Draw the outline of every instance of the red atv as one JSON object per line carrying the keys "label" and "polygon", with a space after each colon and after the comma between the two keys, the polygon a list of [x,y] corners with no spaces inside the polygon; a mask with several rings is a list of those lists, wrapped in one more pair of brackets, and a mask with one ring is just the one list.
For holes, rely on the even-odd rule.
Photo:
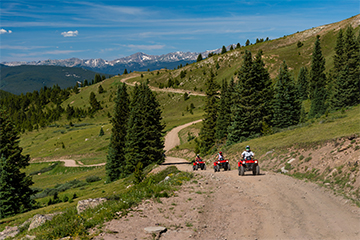
{"label": "red atv", "polygon": [[205,162],[201,159],[197,160],[196,159],[194,163],[193,164],[193,169],[194,171],[199,169],[200,168],[202,170],[206,170],[206,166]]}
{"label": "red atv", "polygon": [[240,176],[243,176],[246,171],[252,171],[253,173],[253,175],[259,175],[260,173],[260,168],[258,164],[258,160],[254,159],[250,156],[245,159],[239,161],[238,164],[238,171]]}
{"label": "red atv", "polygon": [[223,159],[219,160],[216,160],[214,163],[214,172],[219,172],[222,167],[224,170],[225,171],[230,170],[228,171],[232,170],[230,168],[229,160],[227,159]]}

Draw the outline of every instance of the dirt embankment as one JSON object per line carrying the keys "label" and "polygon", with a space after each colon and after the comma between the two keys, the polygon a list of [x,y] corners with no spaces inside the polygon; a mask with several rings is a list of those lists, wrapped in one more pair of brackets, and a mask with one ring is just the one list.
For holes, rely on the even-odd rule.
{"label": "dirt embankment", "polygon": [[[185,185],[176,193],[175,197],[161,199],[161,202],[145,201],[123,218],[106,223],[102,234],[94,239],[153,239],[153,237],[144,231],[145,227],[160,225],[166,227],[167,231],[161,235],[160,239],[299,239],[360,239],[360,209],[347,200],[339,196],[335,196],[332,191],[322,188],[315,184],[306,182],[273,172],[263,172],[258,176],[254,176],[248,171],[245,176],[239,177],[236,170],[231,171],[214,173],[210,163],[206,171],[196,171],[195,180]],[[184,159],[168,157],[164,165],[176,165],[181,171],[192,171],[192,167]]]}

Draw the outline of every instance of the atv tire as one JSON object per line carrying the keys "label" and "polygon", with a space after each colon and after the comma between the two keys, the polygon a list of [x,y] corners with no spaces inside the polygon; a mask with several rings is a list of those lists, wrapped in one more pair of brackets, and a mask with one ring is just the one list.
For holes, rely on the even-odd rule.
{"label": "atv tire", "polygon": [[244,176],[244,174],[245,170],[243,166],[240,166],[239,169],[239,174],[240,176]]}
{"label": "atv tire", "polygon": [[232,170],[231,169],[230,163],[228,163],[228,171]]}
{"label": "atv tire", "polygon": [[206,166],[205,164],[203,170],[206,170]]}
{"label": "atv tire", "polygon": [[195,170],[198,170],[198,165],[195,165]]}
{"label": "atv tire", "polygon": [[256,175],[260,175],[260,167],[258,166],[256,166]]}
{"label": "atv tire", "polygon": [[220,172],[220,166],[218,165],[215,167],[217,172]]}

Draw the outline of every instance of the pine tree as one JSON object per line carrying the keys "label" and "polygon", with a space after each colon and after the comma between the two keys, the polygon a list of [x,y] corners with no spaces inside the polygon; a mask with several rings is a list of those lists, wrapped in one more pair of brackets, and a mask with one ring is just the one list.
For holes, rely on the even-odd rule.
{"label": "pine tree", "polygon": [[322,54],[320,43],[320,38],[321,37],[317,36],[314,47],[314,51],[313,51],[311,67],[310,74],[309,89],[310,99],[313,99],[315,96],[315,89],[318,89],[318,91],[321,89],[325,89],[326,81],[326,76],[324,72],[325,70],[325,60]]}
{"label": "pine tree", "polygon": [[314,97],[311,102],[310,110],[308,116],[308,118],[320,117],[322,115],[326,112],[327,107],[325,101],[326,101],[327,93],[324,87],[319,89],[316,88],[314,93]]}
{"label": "pine tree", "polygon": [[335,48],[333,79],[333,84],[330,99],[330,104],[333,109],[338,109],[342,108],[346,106],[351,106],[359,103],[360,99],[359,86],[360,66],[359,53],[360,48],[359,43],[355,37],[353,28],[350,25],[346,30],[344,37],[340,29],[338,36],[337,44]]}
{"label": "pine tree", "polygon": [[299,100],[297,90],[294,82],[288,71],[287,65],[284,61],[280,68],[279,75],[278,74],[274,88],[274,101],[273,108],[274,112],[273,121],[273,127],[284,128],[297,124],[298,124],[300,117],[301,103]]}
{"label": "pine tree", "polygon": [[77,82],[73,89],[74,93],[77,94],[79,93],[78,84]]}
{"label": "pine tree", "polygon": [[103,85],[99,85],[98,90],[99,95],[100,94],[104,92],[104,90],[102,86]]}
{"label": "pine tree", "polygon": [[139,86],[136,85],[132,95],[132,100],[130,106],[130,113],[127,126],[127,131],[125,147],[125,162],[126,160],[125,173],[129,174],[133,173],[137,164],[141,162],[145,167],[152,163],[160,163],[164,161],[163,153],[164,142],[163,144],[164,125],[161,123],[162,119],[160,106],[151,90],[145,83]]}
{"label": "pine tree", "polygon": [[100,74],[95,74],[94,83],[96,83],[101,82],[101,78]]}
{"label": "pine tree", "polygon": [[249,46],[250,44],[250,40],[248,38],[245,44],[245,46]]}
{"label": "pine tree", "polygon": [[101,106],[99,102],[97,101],[96,96],[94,92],[91,92],[90,95],[89,102],[91,106],[91,111],[94,112],[101,109]]}
{"label": "pine tree", "polygon": [[143,88],[144,102],[145,110],[144,108],[145,116],[145,121],[144,126],[146,126],[146,148],[142,150],[144,150],[147,157],[147,162],[143,163],[145,167],[149,165],[149,164],[154,163],[160,164],[165,160],[163,156],[164,156],[164,143],[163,139],[165,126],[162,122],[162,113],[159,102],[158,102],[154,93],[150,89],[148,85],[143,84],[142,87]]}
{"label": "pine tree", "polygon": [[262,130],[264,123],[270,124],[272,119],[272,107],[273,95],[272,82],[269,74],[266,68],[265,69],[265,64],[262,60],[262,50],[259,50],[256,56],[252,66],[254,77],[254,82],[256,94],[253,105],[253,114],[252,112],[253,120],[252,128],[253,134],[259,134]]}
{"label": "pine tree", "polygon": [[252,57],[251,52],[246,50],[243,59],[243,63],[239,71],[238,78],[239,78],[238,82],[235,87],[234,96],[235,101],[232,107],[232,112],[233,118],[231,123],[228,129],[228,139],[227,144],[233,144],[239,142],[244,138],[250,136],[249,129],[246,127],[251,125],[250,107],[247,106],[252,97],[251,94],[255,92],[254,85],[248,83],[252,82]]}
{"label": "pine tree", "polygon": [[103,128],[101,127],[99,134],[99,136],[103,136],[104,134]]}
{"label": "pine tree", "polygon": [[197,58],[197,62],[199,62],[203,60],[203,58],[201,54],[202,53],[200,53]]}
{"label": "pine tree", "polygon": [[130,102],[129,97],[127,90],[126,84],[122,84],[118,87],[117,92],[113,116],[111,120],[112,126],[112,132],[108,151],[106,167],[106,171],[109,181],[113,181],[121,177],[125,176],[125,139],[127,132],[127,124],[129,113],[129,106]]}
{"label": "pine tree", "polygon": [[30,197],[33,192],[30,187],[33,183],[31,177],[26,175],[21,169],[25,168],[29,165],[30,155],[22,155],[22,149],[19,145],[19,136],[14,124],[10,120],[8,113],[4,109],[0,109],[0,187],[0,219],[9,216],[32,209],[33,201]]}
{"label": "pine tree", "polygon": [[247,51],[245,52],[243,65],[240,69],[238,78],[239,80],[235,88],[235,97],[234,99],[235,103],[232,109],[233,115],[232,122],[228,130],[229,134],[228,140],[228,144],[237,143],[243,139],[261,134],[263,127],[265,121],[268,125],[271,121],[271,109],[272,93],[271,80],[268,72],[265,68],[265,64],[262,60],[262,51],[260,50],[257,54],[255,59],[253,62],[252,59],[251,52]]}
{"label": "pine tree", "polygon": [[123,75],[128,74],[128,72],[126,68],[125,69],[123,74],[125,74]]}
{"label": "pine tree", "polygon": [[227,52],[226,47],[224,45],[222,48],[221,54],[223,54]]}
{"label": "pine tree", "polygon": [[297,81],[297,87],[299,95],[300,100],[304,100],[308,99],[308,71],[306,67],[301,67],[299,73]]}
{"label": "pine tree", "polygon": [[213,72],[210,78],[206,82],[206,97],[204,111],[205,112],[203,122],[202,120],[203,125],[200,131],[200,149],[201,153],[207,154],[213,146],[215,142],[216,123],[217,117],[217,93],[218,87],[214,80]]}
{"label": "pine tree", "polygon": [[241,47],[240,43],[237,43],[236,48],[237,49]]}
{"label": "pine tree", "polygon": [[231,117],[231,96],[229,91],[228,93],[228,84],[226,80],[222,80],[221,92],[221,96],[218,111],[218,117],[216,123],[216,139],[219,140],[225,139],[227,136],[227,129],[230,123]]}

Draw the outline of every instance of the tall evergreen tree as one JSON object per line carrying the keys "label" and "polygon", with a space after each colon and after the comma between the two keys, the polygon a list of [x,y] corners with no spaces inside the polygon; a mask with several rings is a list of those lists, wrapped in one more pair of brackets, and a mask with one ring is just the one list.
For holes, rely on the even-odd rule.
{"label": "tall evergreen tree", "polygon": [[315,43],[313,52],[312,59],[310,74],[309,91],[310,95],[310,99],[313,99],[315,96],[315,89],[319,90],[324,88],[325,89],[326,82],[325,67],[325,59],[322,54],[320,43],[320,36],[317,36]]}
{"label": "tall evergreen tree", "polygon": [[94,80],[94,84],[95,83],[101,82],[101,78],[100,74],[95,74]]}
{"label": "tall evergreen tree", "polygon": [[201,54],[202,53],[200,53],[197,58],[197,62],[199,62],[203,60],[203,58]]}
{"label": "tall evergreen tree", "polygon": [[112,124],[112,132],[109,145],[106,166],[106,170],[107,176],[109,181],[113,181],[121,177],[125,176],[125,139],[127,132],[127,124],[129,113],[129,106],[130,102],[129,97],[127,90],[126,84],[122,84],[118,87],[115,103],[113,116],[110,121]]}
{"label": "tall evergreen tree", "polygon": [[239,79],[235,86],[234,97],[235,101],[232,107],[232,112],[233,118],[231,123],[228,129],[228,144],[238,143],[243,138],[250,136],[250,132],[247,126],[250,126],[251,122],[251,118],[248,105],[249,101],[251,101],[251,94],[255,92],[254,85],[249,83],[252,83],[253,78],[252,71],[252,57],[251,52],[246,50],[243,59],[243,63],[239,71],[238,77]]}
{"label": "tall evergreen tree", "polygon": [[151,90],[146,84],[142,84],[141,86],[136,86],[133,92],[130,107],[130,113],[127,125],[127,131],[125,149],[125,162],[126,160],[125,173],[128,174],[134,172],[136,166],[140,161],[145,167],[152,163],[160,163],[164,161],[163,152],[164,143],[163,142],[163,133],[164,126],[161,122],[162,119],[160,106]]}
{"label": "tall evergreen tree", "polygon": [[338,36],[337,43],[335,49],[334,63],[333,74],[333,85],[331,89],[330,104],[332,109],[339,109],[346,106],[351,106],[359,103],[360,99],[359,86],[360,66],[359,53],[359,43],[355,37],[353,28],[350,25],[346,30],[344,37],[342,34],[342,30],[339,31]]}
{"label": "tall evergreen tree", "polygon": [[225,139],[227,136],[227,129],[230,123],[231,117],[231,92],[228,92],[228,84],[225,78],[222,82],[221,91],[221,96],[218,111],[218,117],[216,123],[216,139],[219,140]]}
{"label": "tall evergreen tree", "polygon": [[239,80],[235,88],[235,103],[232,109],[233,115],[232,123],[228,129],[229,134],[228,141],[229,144],[236,143],[242,140],[242,139],[260,134],[264,123],[270,124],[272,112],[271,111],[272,93],[271,80],[268,72],[265,68],[265,64],[262,60],[262,51],[260,50],[257,54],[254,61],[252,61],[251,52],[247,51],[245,52],[243,65],[240,69],[238,78]]}
{"label": "tall evergreen tree", "polygon": [[90,95],[89,102],[91,106],[91,111],[94,112],[101,109],[101,106],[99,102],[97,101],[96,96],[94,92],[91,92]]}
{"label": "tall evergreen tree", "polygon": [[269,74],[266,68],[265,69],[265,64],[262,60],[262,50],[259,50],[256,56],[252,67],[254,76],[254,80],[256,95],[254,100],[255,102],[253,108],[253,121],[252,128],[253,134],[257,134],[261,132],[263,123],[270,124],[272,117],[272,105],[273,95],[272,82]]}
{"label": "tall evergreen tree", "polygon": [[281,67],[274,86],[274,101],[273,108],[274,112],[273,121],[273,127],[284,128],[294,125],[298,123],[300,119],[301,103],[298,97],[297,88],[296,90],[295,84],[288,70],[285,60]]}
{"label": "tall evergreen tree", "polygon": [[297,87],[299,95],[300,100],[304,100],[308,99],[308,88],[309,83],[308,78],[308,71],[306,67],[301,67],[299,73],[297,81]]}
{"label": "tall evergreen tree", "polygon": [[326,100],[327,96],[327,92],[325,88],[319,88],[321,89],[316,88],[314,93],[314,97],[311,101],[310,112],[309,110],[308,118],[320,117],[322,115],[326,112],[327,107]]}
{"label": "tall evergreen tree", "polygon": [[30,155],[22,155],[22,149],[19,145],[19,136],[14,124],[10,120],[8,113],[4,109],[0,109],[0,184],[0,219],[9,216],[32,209],[33,200],[30,197],[33,193],[30,187],[33,183],[31,177],[26,175],[21,169],[25,168],[29,165]]}
{"label": "tall evergreen tree", "polygon": [[221,54],[223,54],[227,52],[226,47],[224,45],[222,48]]}
{"label": "tall evergreen tree", "polygon": [[159,102],[158,102],[154,93],[150,89],[148,85],[143,84],[142,87],[143,91],[144,101],[145,111],[144,109],[145,115],[145,122],[144,126],[146,127],[145,135],[146,139],[146,146],[143,150],[146,154],[147,158],[147,162],[143,163],[145,167],[146,166],[152,163],[161,164],[164,160],[164,143],[163,139],[165,126],[162,122],[162,113]]}
{"label": "tall evergreen tree", "polygon": [[200,151],[205,154],[209,152],[209,151],[213,146],[215,142],[216,123],[217,117],[217,93],[218,87],[214,80],[213,72],[210,78],[206,82],[206,96],[204,112],[205,112],[203,122],[202,120],[203,125],[200,131]]}

